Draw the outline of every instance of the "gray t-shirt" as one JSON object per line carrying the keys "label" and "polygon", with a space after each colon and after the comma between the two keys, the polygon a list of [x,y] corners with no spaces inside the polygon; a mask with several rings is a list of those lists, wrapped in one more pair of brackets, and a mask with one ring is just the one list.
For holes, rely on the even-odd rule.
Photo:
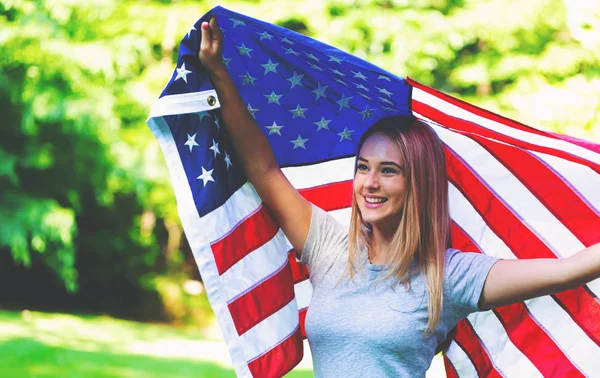
{"label": "gray t-shirt", "polygon": [[305,323],[307,336],[312,353],[315,377],[424,377],[431,363],[437,347],[459,320],[480,309],[477,305],[487,274],[497,259],[486,255],[450,250],[446,251],[443,307],[440,321],[432,337],[425,337],[424,332],[428,319],[427,286],[415,265],[411,272],[411,291],[399,284],[393,290],[387,280],[377,284],[380,274],[385,273],[387,266],[370,264],[366,251],[360,251],[359,264],[363,266],[352,281],[348,280],[347,265],[348,255],[347,230],[325,211],[313,205],[312,217],[308,236],[300,259],[309,269],[313,292]]}

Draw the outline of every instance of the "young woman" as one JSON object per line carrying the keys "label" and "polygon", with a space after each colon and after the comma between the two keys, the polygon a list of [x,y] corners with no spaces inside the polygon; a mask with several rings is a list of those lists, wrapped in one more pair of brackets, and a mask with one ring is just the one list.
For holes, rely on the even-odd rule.
{"label": "young woman", "polygon": [[314,290],[306,320],[306,330],[313,357],[315,376],[423,377],[437,348],[458,321],[473,312],[577,287],[600,276],[600,243],[566,259],[501,260],[481,254],[459,252],[448,248],[450,224],[446,170],[442,144],[433,130],[413,117],[391,117],[380,120],[365,133],[360,142],[356,160],[350,230],[346,230],[324,211],[306,201],[288,181],[279,168],[267,140],[247,110],[221,60],[223,37],[215,20],[201,25],[202,38],[199,56],[219,96],[224,123],[249,180],[273,215],[303,262],[308,265]]}

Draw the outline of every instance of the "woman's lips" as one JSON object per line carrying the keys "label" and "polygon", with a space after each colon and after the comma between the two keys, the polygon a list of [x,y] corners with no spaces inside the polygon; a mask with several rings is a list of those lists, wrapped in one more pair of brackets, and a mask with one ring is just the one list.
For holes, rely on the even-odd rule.
{"label": "woman's lips", "polygon": [[[382,207],[387,201],[385,198],[383,202],[378,202],[372,203],[374,202],[368,202],[366,198],[368,197],[363,197],[364,199],[364,204],[366,208],[370,209],[374,209]],[[382,198],[380,197],[369,197],[372,198]]]}

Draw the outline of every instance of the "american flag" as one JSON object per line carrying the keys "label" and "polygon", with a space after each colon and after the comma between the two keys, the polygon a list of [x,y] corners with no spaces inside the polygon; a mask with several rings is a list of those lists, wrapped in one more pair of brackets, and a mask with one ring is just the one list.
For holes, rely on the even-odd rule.
{"label": "american flag", "polygon": [[[235,371],[241,377],[279,377],[290,371],[302,358],[303,325],[312,290],[307,269],[296,261],[292,248],[247,180],[220,120],[219,100],[197,58],[201,24],[215,14],[225,36],[223,59],[243,99],[273,148],[277,161],[292,184],[309,200],[348,225],[355,150],[361,135],[378,117],[413,114],[431,125],[443,140],[448,164],[453,247],[505,258],[564,258],[600,240],[600,146],[588,142],[540,131],[465,103],[412,80],[404,80],[354,56],[294,32],[216,6],[189,29],[181,43],[177,67],[147,120],[166,158],[176,196],[180,217],[212,306],[228,346]],[[456,326],[444,358],[448,377],[502,376],[509,377],[589,376],[600,375],[600,280],[580,288],[471,315]]]}

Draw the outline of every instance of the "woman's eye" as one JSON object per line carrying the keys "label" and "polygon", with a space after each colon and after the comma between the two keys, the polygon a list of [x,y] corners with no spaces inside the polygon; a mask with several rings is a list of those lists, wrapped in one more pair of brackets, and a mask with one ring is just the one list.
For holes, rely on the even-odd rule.
{"label": "woman's eye", "polygon": [[368,169],[366,165],[362,164],[360,164],[357,166],[357,170],[359,171],[363,171]]}
{"label": "woman's eye", "polygon": [[396,174],[397,172],[396,170],[389,168],[384,168],[383,170],[382,168],[382,173],[387,174]]}

